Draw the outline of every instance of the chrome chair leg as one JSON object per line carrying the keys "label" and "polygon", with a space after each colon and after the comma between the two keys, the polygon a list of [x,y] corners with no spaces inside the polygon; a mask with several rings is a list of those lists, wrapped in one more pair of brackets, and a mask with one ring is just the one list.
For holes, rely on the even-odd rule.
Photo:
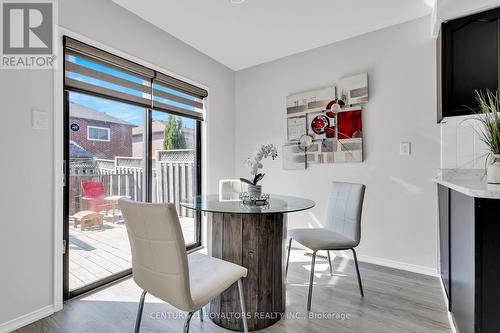
{"label": "chrome chair leg", "polygon": [[244,330],[245,333],[248,333],[248,327],[246,315],[246,309],[244,295],[243,290],[242,281],[240,278],[238,281],[238,289],[240,301],[241,310],[242,314],[242,318]]}
{"label": "chrome chair leg", "polygon": [[285,277],[286,278],[288,270],[289,264],[290,253],[291,251],[292,238],[290,238],[289,242],[287,258],[286,266]]}
{"label": "chrome chair leg", "polygon": [[144,290],[141,295],[138,309],[135,326],[134,333],[139,333],[142,316],[145,298],[147,292],[148,291]]}
{"label": "chrome chair leg", "polygon": [[314,251],[312,255],[312,260],[311,269],[310,280],[308,298],[307,307],[307,311],[310,311],[311,305],[312,294],[313,286],[314,272],[316,255],[317,251]]}
{"label": "chrome chair leg", "polygon": [[185,333],[189,333],[189,328],[191,319],[194,313],[193,311],[192,311],[187,314],[184,324],[184,327],[183,332]]}
{"label": "chrome chair leg", "polygon": [[203,308],[202,306],[199,311],[200,321],[202,322],[204,321],[204,317]]}
{"label": "chrome chair leg", "polygon": [[332,264],[329,250],[327,250],[328,258],[329,266],[330,274],[332,277],[333,273],[332,268]]}
{"label": "chrome chair leg", "polygon": [[354,248],[350,249],[352,250],[355,264],[357,275],[359,288],[360,290],[361,296],[364,297],[364,293],[361,280],[359,269],[356,252]]}

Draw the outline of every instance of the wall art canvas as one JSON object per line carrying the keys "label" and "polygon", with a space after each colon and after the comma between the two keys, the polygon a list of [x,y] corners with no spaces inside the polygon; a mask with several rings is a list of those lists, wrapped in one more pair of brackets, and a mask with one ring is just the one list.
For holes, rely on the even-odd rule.
{"label": "wall art canvas", "polygon": [[338,83],[338,93],[337,98],[343,101],[347,105],[359,104],[368,102],[368,77],[367,73],[360,74],[340,79]]}
{"label": "wall art canvas", "polygon": [[[362,113],[362,106],[346,107],[343,102],[338,100],[335,86],[325,88],[287,96],[287,141],[283,147],[283,168],[288,169],[304,169],[313,164],[355,162],[362,162],[363,158]],[[358,80],[352,80],[349,84],[351,90],[359,88]],[[350,92],[351,103],[356,98],[357,94]]]}

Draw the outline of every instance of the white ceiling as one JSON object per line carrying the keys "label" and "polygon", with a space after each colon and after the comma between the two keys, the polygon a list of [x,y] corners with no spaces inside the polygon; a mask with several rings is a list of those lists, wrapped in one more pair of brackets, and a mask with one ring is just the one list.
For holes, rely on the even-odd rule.
{"label": "white ceiling", "polygon": [[116,3],[155,25],[216,60],[234,70],[238,70],[335,42],[427,15],[431,13],[434,0],[247,0],[240,4],[232,4],[230,0],[112,0]]}

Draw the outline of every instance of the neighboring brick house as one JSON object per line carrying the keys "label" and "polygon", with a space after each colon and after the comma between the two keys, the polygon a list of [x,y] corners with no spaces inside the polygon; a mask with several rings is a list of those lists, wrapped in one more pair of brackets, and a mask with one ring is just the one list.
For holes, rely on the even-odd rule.
{"label": "neighboring brick house", "polygon": [[[96,111],[79,104],[70,103],[70,139],[86,151],[92,154],[95,158],[108,159],[113,159],[117,156],[128,157],[132,156],[132,129],[135,125],[109,115],[103,112]],[[75,130],[77,126],[79,130]]]}

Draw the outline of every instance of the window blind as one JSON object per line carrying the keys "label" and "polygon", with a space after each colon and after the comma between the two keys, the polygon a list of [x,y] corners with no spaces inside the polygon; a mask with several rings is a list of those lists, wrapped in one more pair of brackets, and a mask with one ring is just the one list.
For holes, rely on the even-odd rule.
{"label": "window blind", "polygon": [[204,105],[203,101],[208,95],[206,90],[168,75],[159,72],[65,36],[64,40],[65,52],[65,85],[67,89],[111,98],[145,107],[202,120],[204,115]]}

